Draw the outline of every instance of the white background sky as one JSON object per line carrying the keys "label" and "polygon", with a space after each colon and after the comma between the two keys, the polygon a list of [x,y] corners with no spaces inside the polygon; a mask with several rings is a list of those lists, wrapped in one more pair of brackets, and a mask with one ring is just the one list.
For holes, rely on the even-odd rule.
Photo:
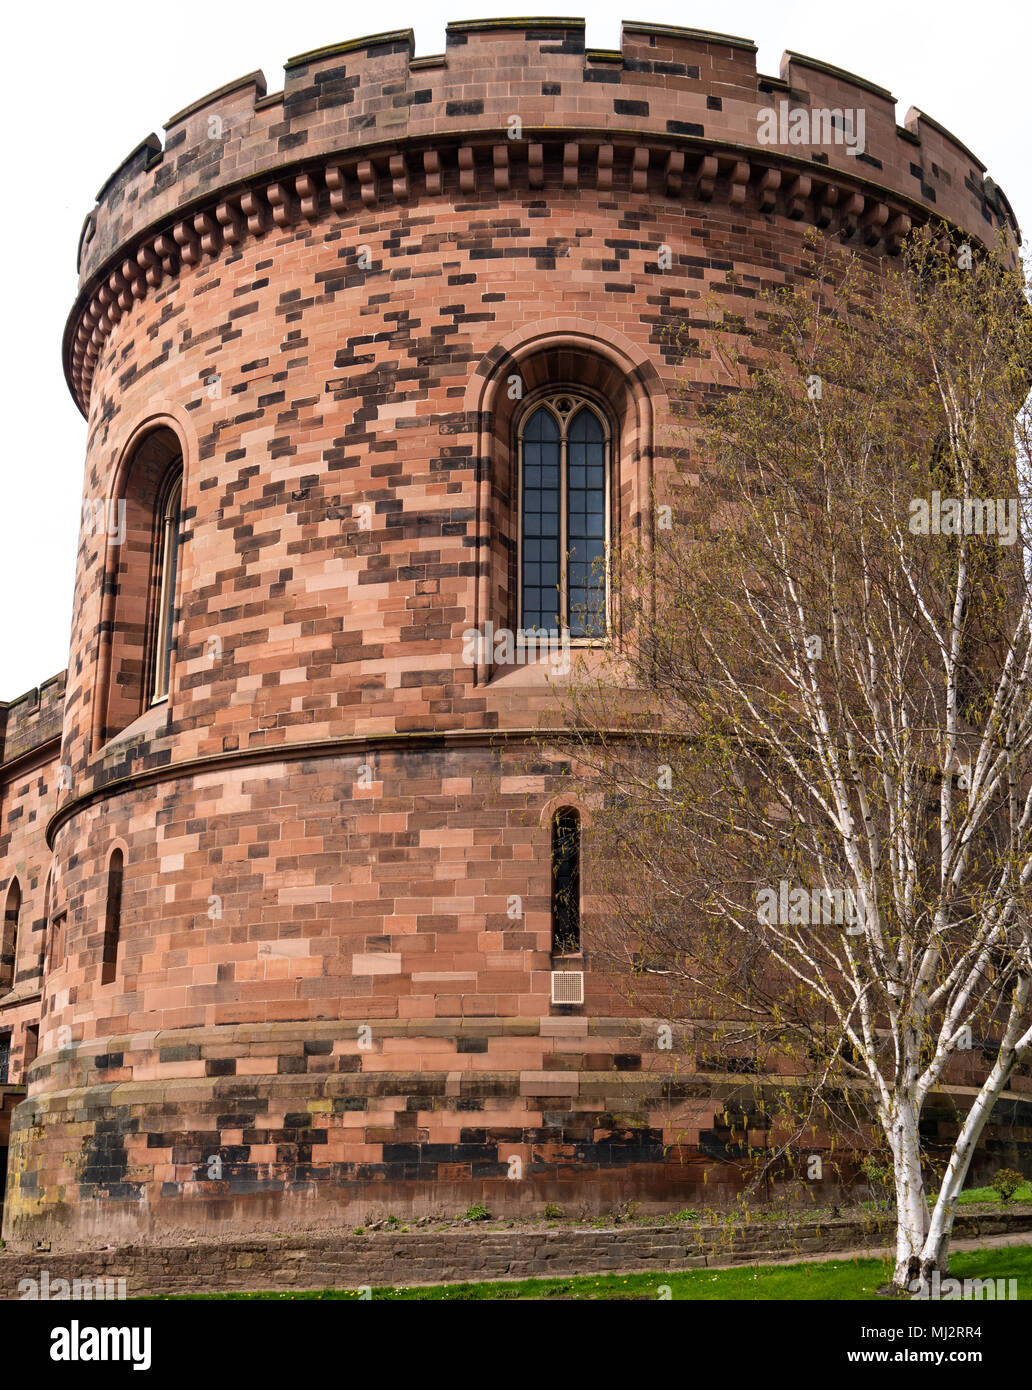
{"label": "white background sky", "polygon": [[390,28],[414,28],[419,56],[443,51],[445,22],[460,19],[558,13],[584,16],[589,46],[617,48],[622,17],[713,30],[755,40],[759,71],[777,75],[782,51],[792,49],[854,72],[896,94],[898,122],[914,104],[955,133],[981,160],[1009,197],[1028,244],[1032,243],[1032,122],[1029,117],[1032,0],[913,0],[806,3],[795,0],[643,0],[640,9],[628,3],[494,4],[489,0],[388,0],[362,7],[303,0],[133,10],[124,0],[94,0],[85,5],[9,5],[5,14],[3,161],[6,189],[5,215],[0,218],[0,346],[4,400],[0,497],[0,698],[9,700],[66,666],[87,428],[64,384],[60,355],[64,322],[76,292],[75,258],[80,228],[104,180],[138,142],[194,99],[256,68],[264,70],[270,93],[282,87],[282,64],[290,55]]}

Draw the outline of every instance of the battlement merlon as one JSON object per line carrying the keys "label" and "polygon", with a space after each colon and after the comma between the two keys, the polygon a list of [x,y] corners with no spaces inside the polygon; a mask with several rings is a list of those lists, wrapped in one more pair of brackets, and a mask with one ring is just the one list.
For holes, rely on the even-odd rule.
{"label": "battlement merlon", "polygon": [[203,196],[305,159],[451,134],[504,131],[514,116],[527,128],[695,136],[772,153],[759,139],[760,113],[787,102],[790,110],[864,113],[864,149],[851,155],[843,142],[785,147],[787,153],[818,159],[852,178],[864,178],[920,203],[982,240],[993,240],[994,224],[1021,236],[1005,199],[987,197],[983,164],[954,136],[914,107],[899,127],[892,93],[845,71],[792,52],[783,56],[780,79],[757,73],[755,45],[743,38],[646,23],[624,22],[619,53],[586,49],[583,19],[547,18],[450,23],[445,54],[416,59],[411,29],[378,34],[305,53],[286,61],[283,90],[269,95],[261,72],[249,74],[184,107],[165,126],[164,146],[154,134],[142,141],[104,183],[80,243],[80,284],[85,284],[125,243]]}
{"label": "battlement merlon", "polygon": [[38,749],[60,738],[62,732],[67,672],[62,671],[35,688],[8,702],[0,701],[0,778],[6,767]]}

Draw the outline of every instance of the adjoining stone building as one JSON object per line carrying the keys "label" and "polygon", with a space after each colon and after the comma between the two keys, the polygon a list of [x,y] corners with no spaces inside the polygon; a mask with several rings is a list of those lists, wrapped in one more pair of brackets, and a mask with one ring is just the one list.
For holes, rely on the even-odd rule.
{"label": "adjoining stone building", "polygon": [[[547,762],[527,772],[527,744],[552,709],[546,666],[518,658],[501,665],[489,634],[564,623],[589,596],[597,614],[570,644],[616,636],[589,562],[626,529],[650,526],[649,489],[669,461],[672,392],[680,371],[667,331],[713,290],[750,324],[755,286],[798,278],[814,224],[858,248],[878,275],[910,227],[937,216],[976,242],[1019,233],[1006,198],[960,141],[917,109],[898,125],[893,95],[844,71],[788,53],[776,78],[757,74],[754,44],[727,36],[628,22],[618,51],[587,50],[580,20],[496,20],[449,25],[444,55],[415,58],[410,31],[378,35],[291,58],[280,93],[255,72],[188,106],[135,149],[103,186],[79,242],[80,287],[63,344],[68,383],[90,426],[69,672],[0,711],[0,890],[5,910],[0,982],[0,1144],[10,1156],[3,1232],[8,1239],[152,1238],[171,1230],[278,1230],[360,1219],[371,1211],[540,1210],[546,1199],[604,1211],[626,1198],[659,1205],[735,1187],[737,1148],[722,1111],[735,1079],[711,1070],[673,1077],[651,1020],[631,1017],[593,966],[590,833]],[[1029,1082],[1017,1077],[990,1141],[1008,1153],[1032,1136]],[[781,109],[811,116],[808,144],[780,138]],[[697,362],[687,396],[701,404],[711,381]]]}

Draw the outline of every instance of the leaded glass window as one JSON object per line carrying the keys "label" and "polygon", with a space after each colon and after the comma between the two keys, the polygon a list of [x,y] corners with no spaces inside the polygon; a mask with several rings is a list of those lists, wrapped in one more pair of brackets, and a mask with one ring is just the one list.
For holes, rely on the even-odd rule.
{"label": "leaded glass window", "polygon": [[563,394],[539,403],[525,418],[520,434],[521,521],[520,626],[526,629],[568,629],[572,638],[592,638],[606,635],[608,624],[607,550],[609,515],[609,429],[604,417],[592,404],[574,394]]}

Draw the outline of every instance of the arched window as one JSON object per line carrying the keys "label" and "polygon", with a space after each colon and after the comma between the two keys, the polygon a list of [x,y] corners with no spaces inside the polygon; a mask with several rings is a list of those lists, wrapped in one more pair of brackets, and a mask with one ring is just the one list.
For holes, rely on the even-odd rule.
{"label": "arched window", "polygon": [[610,453],[611,439],[608,421],[590,401],[569,392],[540,401],[524,418],[519,437],[520,467],[520,626],[525,629],[567,629],[572,639],[605,636],[608,628],[608,554]]}
{"label": "arched window", "polygon": [[101,978],[101,984],[112,983],[116,978],[121,925],[122,897],[124,866],[124,856],[121,849],[115,849],[112,854],[109,862],[107,886],[106,907]]}
{"label": "arched window", "polygon": [[176,582],[183,520],[184,450],[178,433],[166,425],[156,425],[131,444],[111,481],[112,498],[103,513],[117,528],[90,541],[104,565],[92,722],[92,738],[95,751],[169,697],[176,637],[175,616]]}
{"label": "arched window", "polygon": [[148,666],[152,674],[151,704],[167,699],[171,659],[175,641],[174,620],[176,582],[179,544],[179,528],[182,492],[182,473],[178,470],[167,485],[158,519],[156,567],[157,583],[152,645]]}
{"label": "arched window", "polygon": [[58,894],[52,867],[47,876],[44,898],[44,916],[47,934],[46,955],[46,968],[48,972],[58,968],[64,964],[66,911],[58,909],[55,904]]}
{"label": "arched window", "polygon": [[19,920],[21,908],[21,891],[19,881],[15,878],[8,891],[0,939],[0,992],[12,989],[15,982]]}
{"label": "arched window", "polygon": [[552,954],[574,954],[580,952],[580,816],[573,807],[562,807],[553,814],[551,825],[552,877]]}
{"label": "arched window", "polygon": [[61,911],[54,914],[50,923],[50,943],[48,969],[52,971],[58,969],[64,964],[65,954],[65,936],[67,917],[66,911]]}

